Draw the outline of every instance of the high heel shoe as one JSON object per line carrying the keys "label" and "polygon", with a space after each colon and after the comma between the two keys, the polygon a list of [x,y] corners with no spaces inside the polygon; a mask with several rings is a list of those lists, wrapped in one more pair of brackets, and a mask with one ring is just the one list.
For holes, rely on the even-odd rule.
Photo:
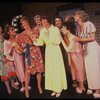
{"label": "high heel shoe", "polygon": [[82,89],[82,91],[79,87],[75,87],[77,88],[75,89],[77,93],[81,94],[85,92],[85,88]]}
{"label": "high heel shoe", "polygon": [[25,91],[25,87],[22,87],[20,90],[20,92],[24,92]]}
{"label": "high heel shoe", "polygon": [[61,93],[57,93],[56,96],[57,98],[60,97]]}
{"label": "high heel shoe", "polygon": [[44,93],[43,92],[41,88],[38,88],[40,94]]}
{"label": "high heel shoe", "polygon": [[56,92],[52,92],[51,96],[55,96],[56,94]]}
{"label": "high heel shoe", "polygon": [[29,92],[25,87],[25,94],[26,98],[29,98]]}
{"label": "high heel shoe", "polygon": [[26,92],[25,94],[27,99],[28,97],[29,99],[29,93]]}
{"label": "high heel shoe", "polygon": [[90,88],[89,90],[88,88],[87,93],[89,95],[93,94],[93,92]]}
{"label": "high heel shoe", "polygon": [[95,98],[100,98],[100,94],[94,93],[93,96]]}
{"label": "high heel shoe", "polygon": [[31,90],[31,86],[28,86],[28,90]]}

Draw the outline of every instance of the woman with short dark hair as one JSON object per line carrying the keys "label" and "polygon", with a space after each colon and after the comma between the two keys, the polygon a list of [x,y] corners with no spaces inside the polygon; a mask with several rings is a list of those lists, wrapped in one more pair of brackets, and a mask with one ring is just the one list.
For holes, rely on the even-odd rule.
{"label": "woman with short dark hair", "polygon": [[61,51],[59,44],[61,43],[60,34],[60,32],[58,28],[54,26],[50,23],[50,19],[46,16],[43,16],[42,19],[42,23],[44,27],[40,32],[39,40],[38,38],[36,42],[35,40],[36,40],[35,38],[33,39],[34,43],[34,45],[41,46],[46,45],[45,58],[45,88],[46,90],[50,90],[53,91],[51,95],[52,96],[56,95],[56,97],[59,97],[60,96],[63,89],[65,89],[63,90],[67,89],[67,82],[66,75],[65,71],[64,64]]}

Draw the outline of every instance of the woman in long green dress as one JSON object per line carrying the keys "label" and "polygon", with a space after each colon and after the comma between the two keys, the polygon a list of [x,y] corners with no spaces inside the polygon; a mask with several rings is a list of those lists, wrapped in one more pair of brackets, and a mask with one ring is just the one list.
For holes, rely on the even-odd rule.
{"label": "woman in long green dress", "polygon": [[60,32],[58,28],[50,24],[49,20],[48,18],[44,16],[43,18],[42,16],[42,22],[44,27],[40,32],[39,40],[38,38],[36,42],[35,37],[33,40],[34,42],[35,40],[34,45],[41,46],[45,44],[46,45],[45,58],[45,88],[46,90],[50,90],[53,91],[51,95],[52,96],[56,95],[56,97],[59,97],[63,89],[65,89],[63,90],[67,89],[67,82],[65,70],[64,65],[63,59],[60,47],[59,45],[61,41],[60,36]]}

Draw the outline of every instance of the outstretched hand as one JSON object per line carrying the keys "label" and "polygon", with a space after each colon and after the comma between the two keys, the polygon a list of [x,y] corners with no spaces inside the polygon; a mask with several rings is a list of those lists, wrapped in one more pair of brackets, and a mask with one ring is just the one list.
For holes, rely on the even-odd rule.
{"label": "outstretched hand", "polygon": [[32,39],[34,43],[37,39],[37,36],[36,35],[32,35]]}

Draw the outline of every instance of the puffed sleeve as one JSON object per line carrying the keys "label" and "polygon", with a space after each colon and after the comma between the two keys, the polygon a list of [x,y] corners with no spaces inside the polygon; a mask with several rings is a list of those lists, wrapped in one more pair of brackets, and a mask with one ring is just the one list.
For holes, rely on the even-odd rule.
{"label": "puffed sleeve", "polygon": [[87,22],[84,27],[84,33],[92,33],[96,32],[96,28],[92,22]]}
{"label": "puffed sleeve", "polygon": [[43,30],[41,30],[40,33],[39,38],[35,41],[33,43],[34,45],[39,46],[43,46],[44,44],[43,34],[44,34]]}
{"label": "puffed sleeve", "polygon": [[12,49],[12,45],[9,44],[8,41],[5,40],[4,43],[4,54],[9,61],[13,61],[13,55],[11,55]]}

